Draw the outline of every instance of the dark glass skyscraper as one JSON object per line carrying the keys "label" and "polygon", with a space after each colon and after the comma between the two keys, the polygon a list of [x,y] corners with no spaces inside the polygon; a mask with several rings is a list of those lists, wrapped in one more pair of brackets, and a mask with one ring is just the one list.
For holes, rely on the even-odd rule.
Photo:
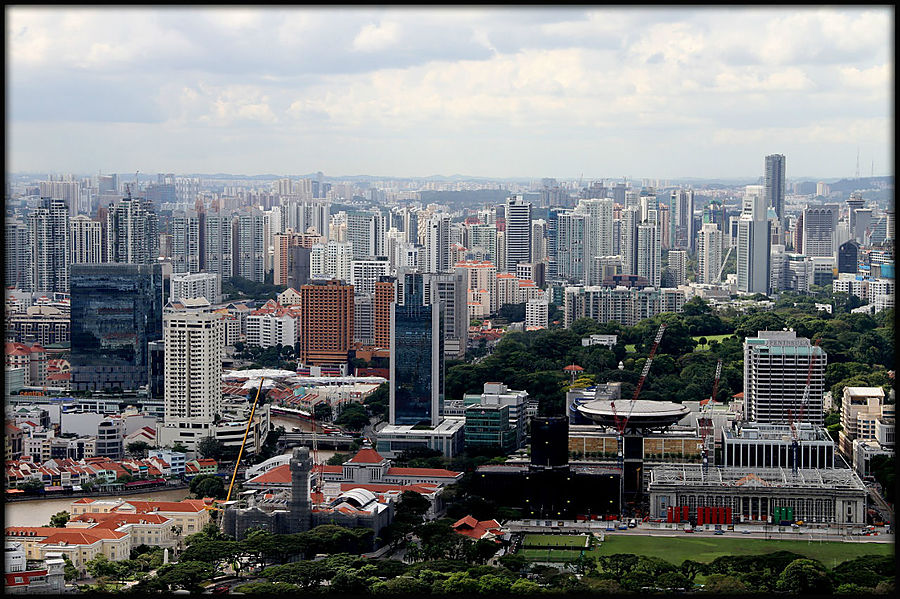
{"label": "dark glass skyscraper", "polygon": [[856,241],[851,239],[839,246],[838,253],[838,273],[849,273],[856,274],[859,270],[858,261],[859,263],[859,245]]}
{"label": "dark glass skyscraper", "polygon": [[161,266],[157,264],[142,264],[109,263],[105,264],[74,264],[71,268],[70,280],[71,296],[71,389],[76,390],[136,389],[149,383],[149,362],[148,343],[162,339],[163,278]]}
{"label": "dark glass skyscraper", "polygon": [[784,204],[786,187],[785,172],[785,156],[780,154],[765,156],[765,190],[767,205],[773,207],[779,220],[783,222],[785,217],[784,210]]}
{"label": "dark glass skyscraper", "polygon": [[421,273],[405,273],[403,287],[404,305],[392,304],[391,313],[390,396],[389,420],[392,425],[409,425],[424,424],[435,426],[439,425],[443,394],[444,377],[443,340],[443,309],[441,304],[424,305],[424,285]]}

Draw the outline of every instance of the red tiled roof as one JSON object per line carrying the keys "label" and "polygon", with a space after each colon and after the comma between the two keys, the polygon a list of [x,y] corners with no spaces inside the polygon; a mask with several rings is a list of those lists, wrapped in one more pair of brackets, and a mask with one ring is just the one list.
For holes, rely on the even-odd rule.
{"label": "red tiled roof", "polygon": [[39,537],[44,537],[68,530],[63,527],[38,527],[16,526],[10,526],[5,528],[5,536],[12,536]]}
{"label": "red tiled roof", "polygon": [[54,545],[63,542],[70,545],[91,545],[103,539],[120,539],[128,535],[126,533],[113,530],[91,528],[87,530],[77,530],[71,529],[51,535],[39,542],[40,544]]}
{"label": "red tiled roof", "polygon": [[315,472],[331,473],[340,474],[343,472],[342,466],[338,465],[317,464],[313,466],[312,471]]}
{"label": "red tiled roof", "polygon": [[500,531],[500,524],[495,520],[477,521],[471,516],[466,516],[455,523],[452,527],[457,533],[475,539],[482,539],[486,533],[490,532],[498,535]]}
{"label": "red tiled roof", "polygon": [[282,464],[284,465],[277,466],[247,481],[247,483],[262,484],[290,484],[291,481],[290,464]]}
{"label": "red tiled roof", "polygon": [[[181,502],[159,501],[136,501],[127,501],[123,503],[133,506],[137,513],[145,513],[152,512],[156,510],[163,512],[183,512],[194,513],[202,511],[205,508],[203,502],[198,500],[186,500]],[[120,510],[120,507],[115,509]]]}
{"label": "red tiled roof", "polygon": [[457,529],[463,527],[471,529],[477,527],[478,521],[474,517],[467,515],[455,523],[450,527]]}
{"label": "red tiled roof", "polygon": [[385,459],[373,449],[366,448],[360,450],[354,457],[349,460],[350,463],[366,463],[370,464],[381,463]]}

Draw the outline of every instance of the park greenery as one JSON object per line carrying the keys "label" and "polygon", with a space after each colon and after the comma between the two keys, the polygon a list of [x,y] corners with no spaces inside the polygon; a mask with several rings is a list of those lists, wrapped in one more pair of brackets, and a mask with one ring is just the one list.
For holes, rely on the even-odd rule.
{"label": "park greenery", "polygon": [[[616,322],[599,323],[589,318],[577,319],[570,327],[506,333],[491,353],[480,359],[470,355],[468,361],[446,365],[445,397],[459,400],[464,394],[481,392],[486,381],[503,381],[512,389],[526,389],[531,398],[538,401],[540,414],[562,414],[565,393],[572,381],[563,368],[571,364],[583,367],[580,385],[621,381],[623,398],[632,395],[660,324],[666,323],[667,327],[641,394],[642,399],[682,402],[706,398],[710,395],[717,359],[724,360],[716,400],[726,402],[743,388],[743,340],[761,330],[794,329],[799,336],[817,340],[828,356],[825,384],[838,405],[845,386],[881,386],[888,389],[893,381],[888,371],[893,368],[894,352],[893,308],[873,315],[850,313],[848,300],[838,293],[833,301],[834,314],[816,310],[814,304],[825,300],[819,297],[785,293],[776,301],[773,310],[750,309],[741,313],[731,308],[715,311],[702,299],[694,298],[686,302],[683,313],[664,313],[629,327]],[[618,336],[615,347],[581,346],[581,339],[592,334],[614,334]],[[699,341],[707,336],[712,338],[701,346]],[[634,346],[634,352],[626,352],[626,346]]]}
{"label": "park greenery", "polygon": [[[252,569],[256,574],[234,590],[247,594],[417,594],[422,595],[477,594],[511,594],[528,595],[554,593],[608,594],[693,591],[714,594],[894,594],[895,583],[892,557],[868,555],[848,560],[829,569],[818,560],[787,551],[741,556],[724,555],[705,563],[685,558],[679,565],[658,557],[622,553],[603,556],[589,556],[587,552],[560,567],[531,562],[518,554],[502,555],[494,566],[483,563],[501,546],[491,541],[474,541],[448,531],[438,522],[413,524],[415,509],[407,511],[412,536],[424,542],[418,550],[415,542],[408,542],[403,560],[389,559],[374,560],[344,552],[324,551],[315,559],[302,559],[273,563],[271,558],[284,559],[271,544],[271,535],[257,530],[240,543],[226,539],[215,541],[194,539],[181,561],[153,579],[140,582],[144,589],[198,589],[198,573],[218,572],[231,560],[242,563],[240,575]],[[296,554],[292,539],[288,553]]]}
{"label": "park greenery", "polygon": [[285,346],[280,344],[268,347],[249,345],[239,341],[234,344],[235,352],[233,358],[249,361],[249,365],[240,369],[261,369],[266,368],[286,370],[295,370],[297,366],[296,357],[296,347],[289,345]]}
{"label": "park greenery", "polygon": [[238,276],[231,277],[222,281],[222,295],[229,301],[238,301],[246,299],[250,299],[263,302],[272,299],[276,299],[277,294],[285,291],[287,287],[273,284],[274,275],[271,271],[267,273],[264,283],[257,282]]}

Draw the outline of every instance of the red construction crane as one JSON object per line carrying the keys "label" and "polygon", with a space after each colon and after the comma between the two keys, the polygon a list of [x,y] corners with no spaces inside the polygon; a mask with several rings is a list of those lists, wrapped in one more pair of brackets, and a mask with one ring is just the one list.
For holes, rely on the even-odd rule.
{"label": "red construction crane", "polygon": [[613,413],[615,425],[619,436],[624,432],[638,398],[643,385],[651,366],[653,359],[666,327],[666,323],[662,323],[656,335],[648,357],[645,363],[634,393],[628,414],[623,417],[617,413],[614,400],[610,402]]}
{"label": "red construction crane", "polygon": [[664,322],[660,327],[655,338],[648,357],[645,363],[640,377],[634,393],[628,414],[623,417],[617,413],[614,399],[610,402],[617,434],[617,459],[620,472],[620,497],[619,508],[624,513],[624,476],[625,478],[623,435],[630,418],[646,377],[649,372],[653,359],[666,327]]}
{"label": "red construction crane", "polygon": [[701,440],[699,446],[701,450],[704,471],[708,469],[708,451],[713,448],[714,442],[712,431],[712,426],[711,409],[716,396],[722,368],[722,359],[720,358],[717,362],[714,378],[714,382],[711,396],[701,410],[701,415],[698,419]]}
{"label": "red construction crane", "polygon": [[792,473],[796,474],[798,469],[799,447],[799,434],[798,425],[803,419],[805,408],[809,401],[811,386],[811,378],[814,365],[818,357],[817,349],[821,339],[816,339],[810,351],[810,358],[807,376],[797,418],[794,418],[793,410],[789,410],[789,415],[792,445]]}

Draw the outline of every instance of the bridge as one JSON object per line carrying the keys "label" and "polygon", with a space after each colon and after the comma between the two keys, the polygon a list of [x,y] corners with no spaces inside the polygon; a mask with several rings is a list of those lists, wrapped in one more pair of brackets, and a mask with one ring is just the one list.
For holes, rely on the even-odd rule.
{"label": "bridge", "polygon": [[350,449],[355,439],[354,437],[342,434],[316,434],[305,432],[298,433],[284,433],[278,440],[278,447],[281,451],[290,447],[303,446],[312,447],[314,437],[319,448],[345,449]]}

